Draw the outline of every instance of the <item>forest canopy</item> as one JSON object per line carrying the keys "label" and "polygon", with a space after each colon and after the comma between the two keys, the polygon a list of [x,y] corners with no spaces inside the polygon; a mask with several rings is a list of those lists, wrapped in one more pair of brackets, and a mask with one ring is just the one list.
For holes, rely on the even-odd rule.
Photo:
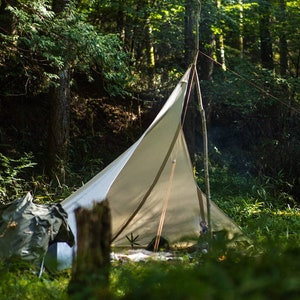
{"label": "forest canopy", "polygon": [[[86,181],[120,153],[138,137],[154,115],[178,79],[193,60],[196,51],[200,51],[197,63],[208,125],[211,164],[225,167],[231,170],[256,177],[270,188],[272,195],[284,202],[293,203],[300,201],[300,128],[299,119],[300,83],[299,79],[300,63],[300,28],[299,1],[277,0],[242,1],[176,0],[84,1],[0,0],[0,164],[5,167],[0,172],[2,192],[7,198],[16,196],[19,191],[9,189],[16,174],[12,174],[12,169],[28,177],[44,175],[58,183],[80,182]],[[195,108],[192,102],[185,128],[190,152],[197,167],[202,154],[201,127]],[[21,168],[22,163],[31,168]]]}

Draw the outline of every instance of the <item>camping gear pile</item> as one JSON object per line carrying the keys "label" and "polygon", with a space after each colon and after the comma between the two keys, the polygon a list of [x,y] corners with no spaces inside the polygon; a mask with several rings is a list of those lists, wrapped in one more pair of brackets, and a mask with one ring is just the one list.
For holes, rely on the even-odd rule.
{"label": "camping gear pile", "polygon": [[74,244],[74,236],[68,225],[67,218],[67,214],[63,209],[60,204],[47,205],[43,204],[34,204],[32,195],[29,193],[23,197],[0,207],[0,258],[4,260],[11,259],[20,259],[32,263],[38,267],[42,264],[49,247],[52,243],[61,242],[66,242],[71,248]]}

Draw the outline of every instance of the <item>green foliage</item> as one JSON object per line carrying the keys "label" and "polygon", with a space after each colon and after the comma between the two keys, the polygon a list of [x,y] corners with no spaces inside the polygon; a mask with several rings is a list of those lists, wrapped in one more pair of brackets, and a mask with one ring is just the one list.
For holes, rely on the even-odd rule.
{"label": "green foliage", "polygon": [[[157,89],[173,79],[171,72],[182,72],[180,65],[182,65],[182,55],[184,47],[184,29],[183,22],[184,18],[185,4],[183,0],[169,1],[157,1],[152,3],[145,1],[141,1],[137,3],[134,1],[123,1],[120,0],[116,1],[87,1],[81,2],[80,9],[88,14],[88,19],[100,30],[104,30],[108,33],[114,33],[121,34],[123,41],[123,46],[131,57],[132,73],[135,79],[132,85],[134,92],[139,92],[144,91],[147,87],[149,78],[148,67],[153,68],[153,82]],[[149,57],[149,47],[153,47],[154,62]]]}
{"label": "green foliage", "polygon": [[36,163],[32,162],[33,157],[31,153],[25,153],[23,157],[16,159],[7,157],[0,153],[0,192],[1,202],[6,202],[17,199],[17,198],[22,197],[24,192],[29,186],[28,182],[25,180],[24,176],[28,168],[32,168]]}
{"label": "green foliage", "polygon": [[61,274],[60,278],[53,279],[49,278],[45,273],[42,278],[38,278],[37,274],[24,262],[20,262],[12,264],[4,263],[0,261],[0,299],[15,300],[19,300],[23,299],[30,300],[38,299],[45,300],[57,299],[58,300],[68,299],[67,294],[67,289],[66,289],[69,278],[68,274]]}
{"label": "green foliage", "polygon": [[[75,8],[71,2],[61,14],[55,15],[50,6],[45,2],[31,1],[18,7],[9,7],[9,9],[16,19],[16,36],[9,36],[1,35],[6,40],[13,40],[16,46],[15,57],[10,57],[6,64],[14,67],[19,66],[21,73],[26,78],[26,87],[31,93],[36,94],[47,91],[50,85],[57,84],[57,71],[67,67],[71,68],[71,70],[83,73],[91,79],[95,79],[95,73],[103,79],[105,88],[109,94],[113,96],[125,93],[125,88],[129,77],[129,73],[126,54],[122,51],[120,40],[116,34],[102,34],[96,31],[95,28],[86,21],[83,15],[76,12]],[[13,77],[17,74],[11,74]],[[11,49],[12,45],[7,50]]]}
{"label": "green foliage", "polygon": [[[299,235],[299,164],[300,146],[298,108],[299,100],[299,1],[286,1],[286,17],[276,1],[270,1],[272,22],[269,29],[272,35],[275,65],[275,70],[271,72],[261,68],[258,18],[260,6],[258,1],[243,3],[243,18],[239,19],[242,5],[223,0],[219,9],[213,1],[202,1],[200,36],[201,40],[209,33],[203,31],[206,24],[217,37],[222,33],[224,37],[227,69],[234,72],[222,72],[216,67],[211,82],[201,82],[204,99],[210,102],[210,141],[213,146],[210,152],[211,164],[210,168],[212,198],[243,230],[254,242],[251,248],[239,247],[230,250],[221,245],[221,252],[214,248],[206,255],[191,257],[185,252],[183,262],[125,264],[114,264],[111,275],[111,298],[121,299],[299,299]],[[122,48],[130,53],[135,68],[132,73],[137,80],[136,90],[143,91],[146,74],[148,42],[146,33],[150,30],[156,61],[156,84],[166,85],[181,74],[182,60],[184,53],[184,1],[157,1],[151,7],[150,2],[118,1],[79,1],[77,8],[71,3],[61,15],[55,15],[46,1],[19,1],[19,7],[8,7],[15,17],[16,31],[10,36],[1,33],[0,60],[1,93],[7,95],[40,95],[57,83],[57,71],[67,66],[75,73],[85,77],[90,81],[102,79],[106,90],[112,95],[124,94],[127,88],[129,61]],[[73,182],[85,181],[102,167],[102,160],[90,156],[96,146],[94,133],[87,136],[82,136],[73,152],[82,148],[83,155],[72,155],[82,158],[85,169],[69,175],[70,186],[59,183],[50,183],[41,175],[34,178],[24,173],[34,166],[31,154],[17,160],[0,155],[0,185],[1,197],[6,201],[12,200],[31,190],[41,202],[62,200],[73,191]],[[42,280],[22,266],[13,269],[1,263],[0,268],[0,295],[5,299],[65,299],[69,276],[65,274],[50,279],[44,274]],[[283,35],[288,39],[289,68],[286,77],[278,76],[280,39]],[[242,35],[244,43],[243,58],[240,57],[239,40]],[[127,238],[132,246],[138,240],[133,235]],[[80,91],[81,86],[74,77],[72,82]],[[126,34],[121,43],[119,36],[124,28]],[[199,179],[204,174],[199,167]],[[98,135],[102,137],[103,133],[100,129]],[[125,18],[119,18],[120,11]],[[206,47],[211,45],[205,39]]]}
{"label": "green foliage", "polygon": [[[267,178],[263,182],[259,179],[252,177],[248,174],[239,173],[231,170],[223,166],[214,165],[210,170],[210,179],[212,195],[212,200],[230,217],[238,224],[247,236],[253,240],[256,247],[265,251],[269,251],[269,247],[277,246],[279,252],[284,251],[299,243],[300,238],[297,233],[299,229],[298,221],[300,216],[299,210],[297,204],[291,195],[280,192],[280,186],[285,184],[279,174],[277,179],[273,178]],[[203,185],[203,175],[198,174],[199,185]]]}
{"label": "green foliage", "polygon": [[[56,202],[60,202],[65,199],[78,188],[72,185],[62,184],[57,178],[57,182],[53,182],[48,180],[45,176],[35,176],[37,177],[32,177],[28,184],[30,184],[32,193],[36,202],[47,204],[52,204]],[[76,177],[76,174],[70,173],[70,178],[73,178],[73,182],[76,180],[72,177]]]}
{"label": "green foliage", "polygon": [[[233,169],[249,173],[255,176],[261,176],[261,180],[266,180],[262,177],[274,178],[278,185],[274,192],[281,192],[293,195],[295,199],[299,198],[298,188],[299,184],[298,164],[294,159],[300,154],[299,133],[296,129],[299,124],[299,120],[296,116],[299,112],[298,105],[299,95],[295,92],[298,88],[299,80],[285,79],[269,71],[255,67],[250,62],[233,59],[228,59],[228,65],[234,69],[226,73],[215,72],[215,82],[202,82],[203,99],[214,99],[211,103],[211,128],[209,128],[210,142],[222,155],[217,155],[214,149],[210,150],[215,160]],[[283,186],[283,178],[279,179],[279,174],[284,178],[285,183]]]}
{"label": "green foliage", "polygon": [[34,158],[31,153],[25,153],[21,158],[11,158],[0,153],[0,203],[7,203],[22,197],[29,191],[33,194],[35,200],[40,203],[52,203],[60,201],[64,199],[72,193],[76,188],[72,186],[68,186],[65,184],[49,182],[45,176],[32,176],[33,172],[32,171],[33,167],[37,165],[33,160]]}

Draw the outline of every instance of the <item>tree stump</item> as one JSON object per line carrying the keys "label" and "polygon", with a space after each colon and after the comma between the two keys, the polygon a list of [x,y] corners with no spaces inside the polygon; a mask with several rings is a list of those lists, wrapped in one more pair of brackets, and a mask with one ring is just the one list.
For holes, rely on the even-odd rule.
{"label": "tree stump", "polygon": [[93,209],[86,209],[80,208],[76,209],[75,214],[77,226],[77,254],[73,261],[72,272],[72,276],[69,285],[69,295],[74,299],[109,299],[109,279],[110,257],[111,229],[111,216],[108,201],[106,200],[100,203],[94,204]]}

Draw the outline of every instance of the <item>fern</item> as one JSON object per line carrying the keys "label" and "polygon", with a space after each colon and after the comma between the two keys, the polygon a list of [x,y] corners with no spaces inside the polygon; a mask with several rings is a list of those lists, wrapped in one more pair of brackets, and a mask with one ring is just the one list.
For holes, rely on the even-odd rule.
{"label": "fern", "polygon": [[26,153],[22,158],[16,159],[10,158],[0,153],[0,198],[2,202],[7,202],[15,199],[19,197],[23,194],[26,189],[26,181],[22,177],[24,170],[28,168],[32,168],[36,163],[32,162],[33,157],[31,153]]}

